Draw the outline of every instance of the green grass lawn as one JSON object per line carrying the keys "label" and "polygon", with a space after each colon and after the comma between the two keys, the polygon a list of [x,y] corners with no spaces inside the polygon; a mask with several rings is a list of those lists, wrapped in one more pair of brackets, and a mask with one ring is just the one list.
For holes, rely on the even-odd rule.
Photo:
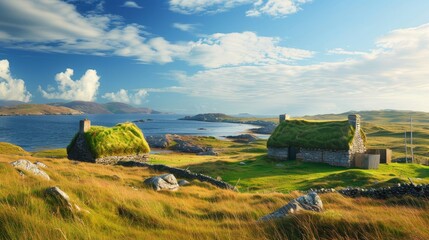
{"label": "green grass lawn", "polygon": [[[402,182],[408,182],[408,178],[412,178],[417,183],[429,183],[429,166],[414,164],[393,163],[388,165],[381,163],[379,169],[375,170],[370,170],[351,168],[337,167],[322,163],[315,163],[303,162],[299,160],[291,161],[280,161],[267,158],[265,145],[266,141],[262,140],[251,144],[239,144],[228,141],[211,140],[212,146],[221,147],[223,151],[219,156],[198,156],[190,154],[171,153],[163,154],[151,155],[150,160],[151,163],[158,163],[187,168],[195,172],[202,173],[215,177],[220,177],[231,184],[236,185],[243,192],[282,192],[284,193],[296,190],[307,190],[311,188],[337,188],[351,186],[367,187],[386,186]],[[244,165],[239,163],[244,161]]]}

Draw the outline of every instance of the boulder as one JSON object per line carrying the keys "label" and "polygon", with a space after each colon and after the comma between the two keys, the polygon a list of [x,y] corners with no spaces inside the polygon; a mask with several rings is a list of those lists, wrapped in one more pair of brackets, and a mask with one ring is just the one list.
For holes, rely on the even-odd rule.
{"label": "boulder", "polygon": [[33,163],[38,167],[45,168],[47,168],[47,164],[46,166],[44,163],[37,161]]}
{"label": "boulder", "polygon": [[166,190],[175,191],[179,189],[179,185],[174,175],[172,174],[163,174],[163,175],[152,177],[145,180],[144,179],[144,184],[145,184],[150,187],[157,191],[164,190]]}
{"label": "boulder", "polygon": [[191,183],[189,181],[182,179],[178,181],[178,185],[181,186],[188,185]]}
{"label": "boulder", "polygon": [[146,137],[146,140],[151,148],[165,148],[169,147],[171,143],[171,139],[169,134],[161,136],[150,136]]}
{"label": "boulder", "polygon": [[244,143],[248,143],[253,142],[259,139],[255,135],[249,134],[240,134],[242,135],[232,136],[226,136],[227,139],[231,139],[235,142]]}
{"label": "boulder", "polygon": [[51,180],[50,179],[49,175],[45,172],[39,169],[38,166],[34,164],[27,160],[23,159],[19,159],[19,160],[9,163],[16,168],[20,170],[23,170],[31,173],[34,175],[39,176],[47,180]]}
{"label": "boulder", "polygon": [[75,211],[80,212],[81,210],[79,206],[75,204],[74,204],[70,201],[70,197],[63,191],[59,188],[55,186],[56,187],[51,187],[47,189],[46,190],[45,192],[52,205],[53,208],[59,210],[59,213],[64,217],[68,217],[73,216],[73,212]]}
{"label": "boulder", "polygon": [[304,210],[314,211],[319,212],[323,210],[323,204],[319,196],[314,192],[312,192],[308,194],[297,198],[290,201],[289,203],[275,211],[265,216],[260,218],[259,221],[268,221],[270,220],[282,218],[290,214],[293,214],[301,211]]}

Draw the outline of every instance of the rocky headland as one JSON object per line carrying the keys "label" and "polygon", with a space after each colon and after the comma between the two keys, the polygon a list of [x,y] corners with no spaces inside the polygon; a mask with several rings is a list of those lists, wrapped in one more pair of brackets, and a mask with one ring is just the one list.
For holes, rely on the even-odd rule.
{"label": "rocky headland", "polygon": [[191,120],[195,121],[214,122],[223,122],[232,123],[247,124],[259,126],[259,128],[254,128],[249,130],[253,133],[260,134],[271,134],[274,130],[278,124],[271,121],[257,120],[245,120],[247,119],[233,117],[222,113],[206,113],[204,114],[200,114],[193,116],[186,116],[178,120]]}

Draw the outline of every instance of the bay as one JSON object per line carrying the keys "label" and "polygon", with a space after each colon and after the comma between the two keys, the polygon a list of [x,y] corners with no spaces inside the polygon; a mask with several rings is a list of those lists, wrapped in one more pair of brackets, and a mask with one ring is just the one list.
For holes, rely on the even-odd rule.
{"label": "bay", "polygon": [[79,128],[79,120],[86,118],[90,120],[92,125],[106,126],[110,127],[122,122],[141,120],[145,121],[134,123],[141,129],[145,136],[171,134],[205,136],[212,136],[220,138],[224,136],[241,134],[254,127],[253,125],[228,123],[177,120],[185,115],[165,114],[91,114],[89,115],[53,115],[31,116],[4,116],[0,117],[0,142],[7,142],[18,145],[28,151],[34,151],[42,149],[65,148]]}

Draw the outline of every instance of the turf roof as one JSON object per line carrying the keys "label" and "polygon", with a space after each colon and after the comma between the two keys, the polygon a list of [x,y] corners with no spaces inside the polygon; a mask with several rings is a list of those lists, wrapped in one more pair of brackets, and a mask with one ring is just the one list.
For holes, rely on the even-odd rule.
{"label": "turf roof", "polygon": [[280,148],[289,147],[300,147],[314,149],[348,150],[354,136],[355,129],[350,125],[348,121],[322,121],[288,120],[281,123],[275,130],[270,137],[267,143],[268,147]]}
{"label": "turf roof", "polygon": [[[141,154],[150,152],[149,146],[145,139],[143,134],[139,128],[133,123],[128,122],[126,123],[120,123],[113,127],[92,126],[89,131],[85,132],[85,137],[91,152],[95,158],[110,156],[119,156]],[[74,144],[75,139],[74,137],[70,145]]]}

